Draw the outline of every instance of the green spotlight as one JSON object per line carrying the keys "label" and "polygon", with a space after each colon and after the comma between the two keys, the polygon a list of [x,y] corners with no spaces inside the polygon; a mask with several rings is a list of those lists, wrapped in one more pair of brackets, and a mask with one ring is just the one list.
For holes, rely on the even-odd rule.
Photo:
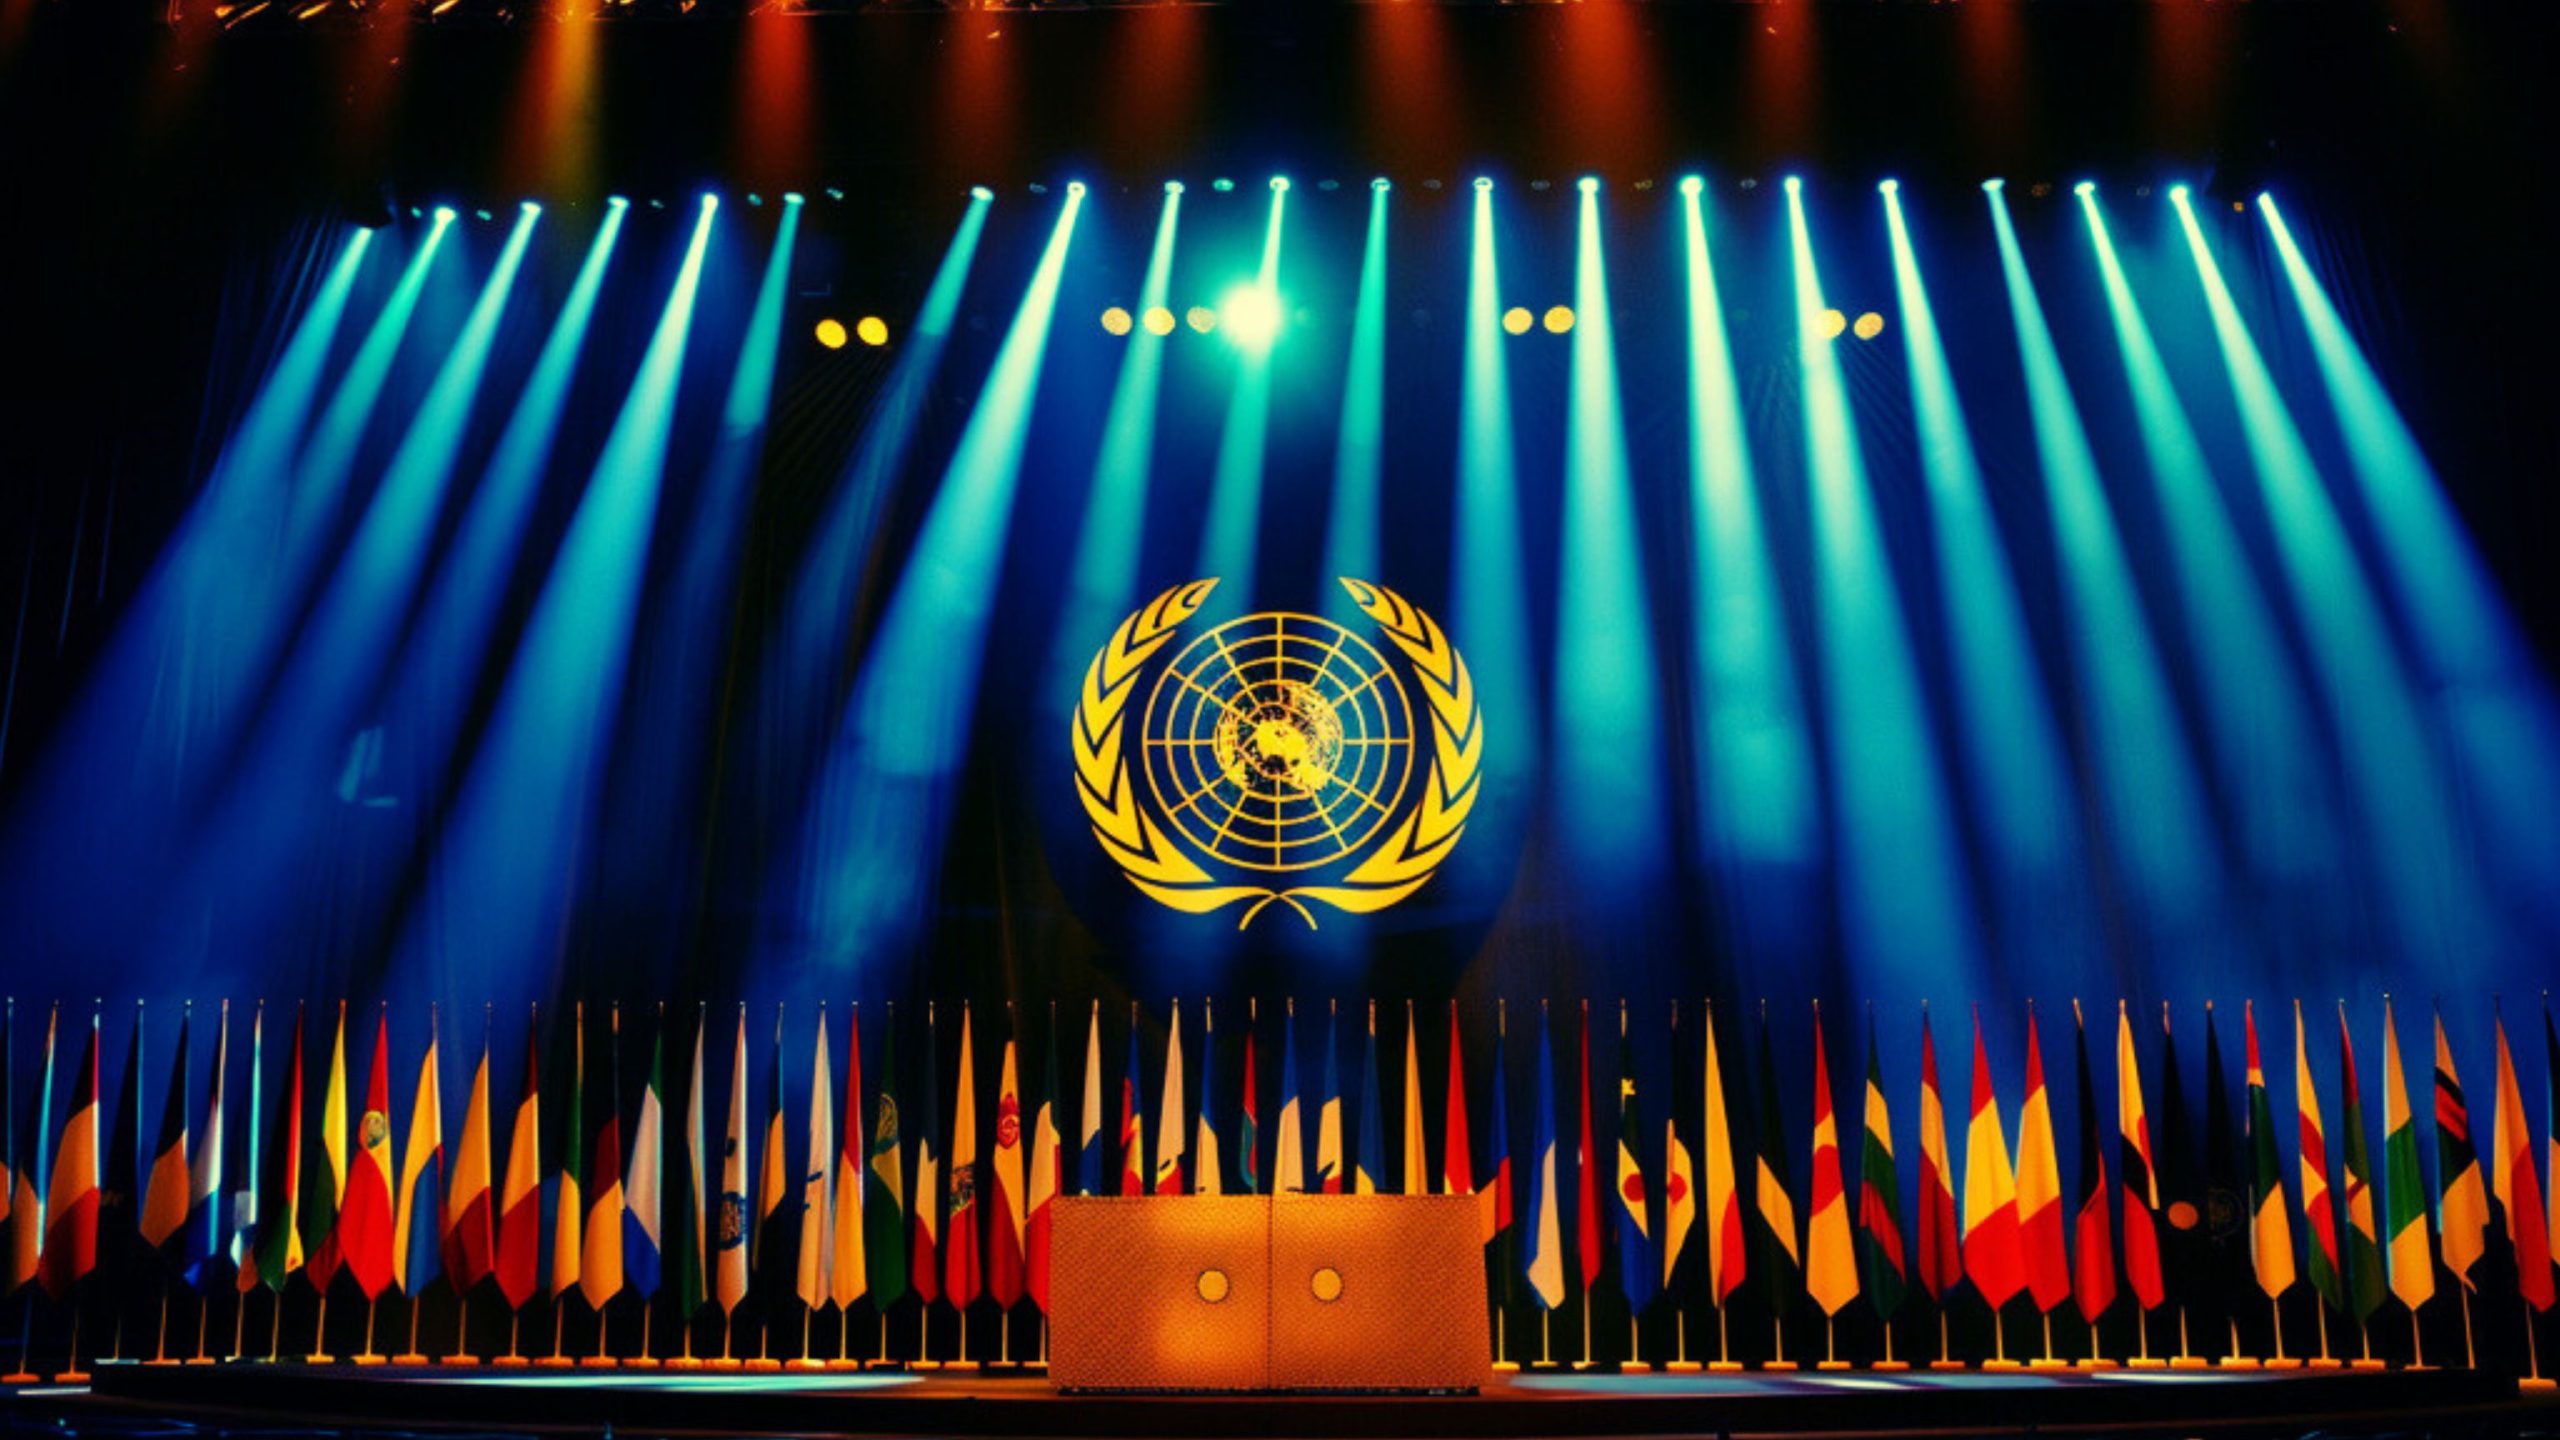
{"label": "green spotlight", "polygon": [[719,200],[717,194],[712,192],[705,192],[701,198],[700,207],[702,212],[707,215],[713,212],[718,208]]}
{"label": "green spotlight", "polygon": [[2169,187],[2168,196],[2174,203],[2184,203],[2189,199],[2190,191],[2187,185],[2181,183]]}
{"label": "green spotlight", "polygon": [[1783,179],[1783,187],[1787,195],[1791,197],[1800,196],[1802,189],[1801,177],[1790,175]]}
{"label": "green spotlight", "polygon": [[994,191],[985,185],[978,185],[972,187],[969,193],[972,199],[980,201],[988,201],[994,199]]}
{"label": "green spotlight", "polygon": [[1601,186],[1598,178],[1593,176],[1585,176],[1578,183],[1578,188],[1583,195],[1595,195]]}
{"label": "green spotlight", "polygon": [[2005,179],[2000,177],[1993,177],[1983,181],[1980,188],[1985,192],[1991,194],[1997,194],[2005,189]]}
{"label": "green spotlight", "polygon": [[1083,182],[1079,181],[1069,182],[1066,188],[1066,193],[1070,199],[1080,198],[1087,193],[1087,188]]}
{"label": "green spotlight", "polygon": [[2073,187],[2075,195],[2084,198],[2094,195],[2097,188],[2094,181],[2088,180],[2082,180]]}
{"label": "green spotlight", "polygon": [[1490,177],[1478,177],[1474,182],[1475,189],[1480,192],[1490,192],[1494,187],[1494,183]]}
{"label": "green spotlight", "polygon": [[1682,178],[1679,183],[1679,191],[1684,197],[1695,198],[1703,193],[1703,181],[1699,176],[1691,175]]}
{"label": "green spotlight", "polygon": [[1185,193],[1185,184],[1179,180],[1171,180],[1166,182],[1164,190],[1167,195],[1179,196]]}
{"label": "green spotlight", "polygon": [[454,222],[457,218],[457,213],[451,206],[438,206],[432,213],[433,220],[439,226],[445,226]]}
{"label": "green spotlight", "polygon": [[1392,184],[1386,177],[1377,177],[1372,180],[1370,188],[1374,191],[1381,192],[1389,190]]}
{"label": "green spotlight", "polygon": [[618,195],[608,197],[606,203],[608,208],[614,211],[626,211],[630,203],[627,197]]}
{"label": "green spotlight", "polygon": [[1285,193],[1291,188],[1290,181],[1284,176],[1274,176],[1269,183],[1271,190],[1278,193]]}
{"label": "green spotlight", "polygon": [[1888,196],[1897,196],[1900,189],[1898,180],[1891,178],[1886,178],[1880,182],[1878,187],[1879,193]]}
{"label": "green spotlight", "polygon": [[785,193],[782,197],[784,205],[792,207],[801,207],[805,202],[805,197],[797,191]]}
{"label": "green spotlight", "polygon": [[537,217],[543,212],[540,204],[532,200],[526,200],[520,203],[520,213],[528,217]]}

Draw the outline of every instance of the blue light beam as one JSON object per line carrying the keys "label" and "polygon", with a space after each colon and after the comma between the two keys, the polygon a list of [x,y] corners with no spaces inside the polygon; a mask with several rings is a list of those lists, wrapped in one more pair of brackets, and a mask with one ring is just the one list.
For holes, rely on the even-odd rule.
{"label": "blue light beam", "polygon": [[1373,188],[1343,389],[1337,439],[1333,491],[1327,519],[1324,590],[1329,591],[1333,577],[1351,576],[1375,583],[1380,567],[1379,533],[1385,398],[1385,349],[1387,294],[1386,262],[1389,190]]}
{"label": "blue light beam", "polygon": [[1261,259],[1255,280],[1222,305],[1222,326],[1233,335],[1235,314],[1248,311],[1266,321],[1274,333],[1237,338],[1239,361],[1215,462],[1210,498],[1195,571],[1198,577],[1220,579],[1219,595],[1249,605],[1257,596],[1254,585],[1271,385],[1271,342],[1276,336],[1280,303],[1277,284],[1287,187],[1273,186]]}
{"label": "blue light beam", "polygon": [[1465,640],[1479,695],[1487,713],[1514,718],[1485,732],[1482,783],[1495,806],[1526,798],[1534,782],[1539,745],[1534,695],[1511,398],[1500,318],[1500,286],[1491,187],[1479,186],[1474,197],[1456,464],[1457,473],[1452,560],[1452,628]]}

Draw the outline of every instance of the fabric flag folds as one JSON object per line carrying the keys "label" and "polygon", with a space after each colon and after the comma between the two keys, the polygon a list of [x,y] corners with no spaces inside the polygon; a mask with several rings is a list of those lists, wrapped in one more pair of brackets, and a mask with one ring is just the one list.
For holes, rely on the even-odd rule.
{"label": "fabric flag folds", "polygon": [[799,1197],[788,1176],[782,1054],[785,1035],[785,1005],[777,1002],[776,1024],[766,1067],[764,1119],[754,1192],[756,1221],[749,1254],[750,1283],[763,1294],[776,1297],[796,1289],[797,1273],[789,1261],[797,1248]]}
{"label": "fabric flag folds", "polygon": [[2362,1325],[2378,1310],[2386,1293],[2370,1156],[2351,1040],[2348,1033],[2344,1001],[2339,1002],[2341,1053],[2340,1082],[2344,1136],[2342,1173],[2345,1232],[2342,1239],[2348,1309]]}
{"label": "fabric flag folds", "polygon": [[815,1311],[830,1302],[833,1273],[835,1163],[837,1151],[833,1110],[835,1099],[824,1001],[819,1005],[813,1055],[806,1169],[802,1178],[795,1292],[805,1309]]}
{"label": "fabric flag folds", "polygon": [[585,1175],[589,1161],[586,1146],[584,1019],[582,1000],[573,1009],[571,1057],[568,1068],[569,1093],[562,1109],[563,1129],[559,1149],[560,1173],[554,1197],[554,1225],[549,1290],[557,1319],[561,1297],[579,1286],[584,1251]]}
{"label": "fabric flag folds", "polygon": [[1001,1055],[997,1117],[989,1167],[993,1201],[988,1227],[987,1290],[999,1306],[1008,1309],[1020,1301],[1023,1291],[1027,1220],[1021,1103],[1016,1038],[1009,1033]]}
{"label": "fabric flag folds", "polygon": [[2078,1157],[2079,1200],[2074,1212],[2073,1293],[2082,1320],[2093,1327],[2113,1302],[2116,1293],[2115,1254],[2110,1189],[2088,1049],[2085,1016],[2074,999],[2075,1071],[2078,1100]]}
{"label": "fabric flag folds", "polygon": [[1908,1272],[1898,1214],[1898,1182],[1892,1134],[1873,1015],[1870,1010],[1861,1149],[1858,1234],[1863,1288],[1879,1319],[1889,1323],[1908,1291]]}
{"label": "fabric flag folds", "polygon": [[2000,1118],[1978,1014],[1975,1018],[1971,1091],[1964,1175],[1963,1248],[1966,1275],[1990,1309],[1996,1313],[2027,1284],[2018,1213],[2018,1190]]}
{"label": "fabric flag folds", "polygon": [[1260,1160],[1260,1130],[1257,1069],[1258,1015],[1249,1001],[1248,1020],[1245,1034],[1241,1084],[1239,1125],[1236,1142],[1236,1171],[1240,1192],[1249,1195],[1262,1191]]}
{"label": "fabric flag folds", "polygon": [[1193,1156],[1192,1193],[1210,1195],[1222,1194],[1223,1180],[1219,1141],[1215,1121],[1217,1106],[1214,1096],[1216,1072],[1214,1045],[1214,1015],[1209,1004],[1204,1001],[1199,1090]]}
{"label": "fabric flag folds", "polygon": [[1154,1194],[1170,1196],[1184,1192],[1184,1158],[1187,1146],[1184,1123],[1186,1074],[1182,1049],[1179,999],[1172,1002],[1168,1026],[1162,1091],[1157,1119],[1156,1146],[1150,1188]]}
{"label": "fabric flag folds", "polygon": [[1588,1003],[1581,1005],[1578,1032],[1578,1066],[1577,1099],[1580,1121],[1577,1134],[1576,1252],[1582,1289],[1586,1297],[1598,1282],[1603,1266],[1602,1217],[1598,1197],[1597,1138],[1593,1115]]}
{"label": "fabric flag folds", "polygon": [[1314,1165],[1314,1191],[1326,1194],[1341,1193],[1344,1183],[1341,1092],[1339,1082],[1337,1045],[1338,1016],[1328,1001],[1321,1089],[1317,1104],[1317,1142]]}
{"label": "fabric flag folds", "polygon": [[387,1010],[379,1014],[365,1097],[356,1128],[357,1149],[350,1165],[338,1232],[347,1270],[361,1292],[371,1300],[395,1279],[393,1155],[388,1120],[389,1100]]}
{"label": "fabric flag folds", "polygon": [[467,1094],[462,1128],[447,1189],[440,1240],[441,1264],[457,1297],[467,1294],[473,1286],[493,1272],[496,1249],[492,1186],[492,1151],[490,1101],[490,1028],[484,1019],[484,1045]]}
{"label": "fabric flag folds", "polygon": [[1403,1195],[1430,1194],[1427,1170],[1420,1064],[1418,1054],[1418,1029],[1410,1000],[1406,1004],[1406,1035],[1399,1177]]}
{"label": "fabric flag folds", "polygon": [[2426,1192],[2405,1073],[2390,1002],[2386,996],[2384,1040],[2384,1101],[2385,1109],[2383,1250],[2390,1290],[2413,1312],[2433,1298],[2435,1291],[2434,1264],[2429,1238]]}
{"label": "fabric flag folds", "polygon": [[1799,1228],[1782,1126],[1773,1038],[1764,1001],[1760,1014],[1760,1042],[1755,1080],[1758,1120],[1755,1151],[1754,1212],[1760,1221],[1750,1268],[1758,1272],[1769,1306],[1782,1325],[1802,1290],[1803,1264]]}
{"label": "fabric flag folds", "polygon": [[868,1259],[865,1242],[865,1126],[861,1110],[862,1074],[859,1003],[849,1009],[846,1023],[848,1050],[840,1122],[830,1147],[835,1151],[828,1295],[842,1315],[868,1288]]}
{"label": "fabric flag folds", "polygon": [[630,1288],[644,1299],[656,1296],[662,1276],[665,1175],[664,1100],[666,1081],[664,1045],[666,1024],[662,1006],[654,1027],[649,1065],[632,1131],[626,1177],[622,1251],[623,1265]]}
{"label": "fabric flag folds", "polygon": [[443,1185],[443,1151],[437,1016],[431,1008],[429,1037],[413,1092],[412,1110],[401,1159],[392,1244],[393,1281],[412,1300],[437,1276],[441,1253],[441,1219],[439,1207]]}
{"label": "fabric flag folds", "polygon": [[139,1234],[145,1245],[166,1255],[171,1241],[179,1235],[188,1214],[191,1182],[188,1139],[187,1070],[191,1007],[182,1019],[158,1134],[146,1181],[139,1222]]}
{"label": "fabric flag folds", "polygon": [[1916,1258],[1920,1282],[1934,1303],[1941,1306],[1964,1277],[1941,1085],[1928,1010],[1923,1004],[1919,1115],[1919,1164],[1916,1223]]}
{"label": "fabric flag folds", "polygon": [[982,1280],[979,1244],[977,1115],[978,1100],[975,1086],[972,1011],[964,1001],[952,1143],[949,1155],[947,1219],[940,1236],[945,1270],[944,1297],[955,1308],[964,1312],[979,1296]]}
{"label": "fabric flag folds", "polygon": [[2136,1047],[2127,1005],[2120,999],[2117,1034],[2117,1147],[2122,1217],[2122,1261],[2126,1283],[2139,1309],[2147,1312],[2160,1306],[2166,1297],[2158,1231],[2160,1196]]}
{"label": "fabric flag folds", "polygon": [[689,1063],[684,1136],[685,1174],[683,1185],[675,1192],[677,1213],[669,1217],[675,1244],[675,1313],[690,1352],[691,1322],[711,1293],[712,1171],[717,1159],[708,1144],[707,1113],[707,1003],[698,1002],[696,1034]]}
{"label": "fabric flag folds", "polygon": [[47,1179],[43,1242],[38,1264],[38,1280],[49,1298],[58,1302],[95,1268],[98,1256],[100,1187],[99,1086],[99,1017],[93,1012],[91,1027],[82,1057],[73,1073],[70,1110],[55,1149]]}
{"label": "fabric flag folds", "polygon": [[[188,1213],[179,1251],[182,1280],[189,1286],[201,1288],[205,1281],[204,1269],[223,1249],[222,1222],[225,1149],[225,1078],[228,1062],[228,1000],[222,1002],[209,1084],[203,1131],[193,1148],[189,1189]],[[7,1163],[5,1147],[0,1147],[0,1166]]]}
{"label": "fabric flag folds", "polygon": [[1621,1001],[1620,1074],[1613,1221],[1617,1231],[1620,1284],[1631,1314],[1640,1313],[1655,1297],[1660,1288],[1659,1261],[1652,1241],[1651,1200],[1635,1146],[1643,1131],[1639,1110],[1637,1081],[1625,1006]]}
{"label": "fabric flag folds", "polygon": [[2305,1220],[2308,1278],[2324,1304],[2333,1310],[2345,1311],[2335,1207],[2329,1186],[2325,1134],[2321,1110],[2308,1060],[2307,1037],[2299,1000],[2293,1005],[2296,1034],[2296,1088],[2299,1119],[2298,1176]]}
{"label": "fabric flag folds", "polygon": [[1042,1088],[1036,1106],[1031,1139],[1025,1222],[1025,1287],[1037,1307],[1046,1314],[1050,1299],[1052,1202],[1063,1189],[1063,1155],[1057,1117],[1060,1093],[1054,1007],[1044,1038],[1044,1071]]}
{"label": "fabric flag folds", "polygon": [[[2534,1311],[2550,1310],[2555,1300],[2553,1265],[2540,1186],[2536,1172],[2532,1138],[2502,1018],[2495,1021],[2497,1075],[2494,1118],[2492,1191],[2505,1219],[2507,1238],[2514,1254],[2519,1294]],[[55,1191],[62,1192],[58,1176]]]}
{"label": "fabric flag folds", "polygon": [[749,1262],[748,1232],[749,1138],[747,1117],[748,1051],[745,1004],[738,1006],[718,1192],[710,1199],[707,1227],[712,1266],[712,1291],[724,1314],[733,1315],[747,1293]]}
{"label": "fabric flag folds", "polygon": [[937,1150],[939,1069],[935,1008],[929,1003],[925,1043],[924,1084],[916,1134],[916,1157],[908,1256],[910,1283],[921,1304],[929,1305],[942,1294],[940,1241],[944,1178]]}
{"label": "fabric flag folds", "polygon": [[1102,1080],[1099,1011],[1100,1001],[1095,1000],[1090,1013],[1081,1094],[1077,1167],[1077,1194],[1085,1196],[1102,1195]]}
{"label": "fabric flag folds", "polygon": [[2486,1252],[2489,1218],[2486,1189],[2472,1134],[2469,1112],[2439,1012],[2434,1019],[2433,1101],[2437,1147],[2438,1202],[2437,1219],[2445,1268],[2467,1289],[2476,1288],[2470,1272]]}
{"label": "fabric flag folds", "polygon": [[2247,1132],[2250,1158],[2249,1204],[2253,1269],[2261,1291],[2272,1301],[2292,1286],[2297,1278],[2291,1232],[2287,1216],[2271,1108],[2251,1002],[2243,1006],[2246,1043]]}
{"label": "fabric flag folds", "polygon": [[1368,1004],[1366,1034],[1362,1058],[1361,1102],[1351,1188],[1353,1194],[1378,1194],[1383,1190],[1384,1156],[1382,1108],[1379,1092],[1375,1000]]}
{"label": "fabric flag folds", "polygon": [[1148,1193],[1150,1177],[1146,1167],[1144,1137],[1144,1115],[1140,1094],[1141,1078],[1137,1007],[1134,1001],[1131,1006],[1129,1033],[1119,1099],[1118,1131],[1121,1160],[1119,1192],[1128,1198]]}
{"label": "fabric flag folds", "polygon": [[2067,1254],[2061,1201],[2062,1190],[2049,1093],[2041,1057],[2038,1025],[2032,1003],[2028,1007],[2025,1090],[2020,1113],[2015,1188],[2021,1255],[2027,1290],[2038,1311],[2050,1312],[2072,1295],[2072,1276]]}
{"label": "fabric flag folds", "polygon": [[864,1207],[865,1246],[873,1308],[882,1314],[905,1294],[909,1283],[906,1247],[908,1227],[900,1106],[896,1097],[898,1086],[895,1011],[893,1004],[886,1010],[880,1082],[868,1141]]}
{"label": "fabric flag folds", "polygon": [[1720,1309],[1747,1277],[1747,1244],[1737,1174],[1732,1122],[1722,1069],[1712,1001],[1706,1004],[1704,1027],[1704,1212],[1711,1302]]}
{"label": "fabric flag folds", "polygon": [[261,1192],[255,1208],[259,1221],[256,1271],[260,1280],[272,1292],[280,1293],[288,1278],[303,1267],[306,1258],[298,1218],[303,1171],[304,1058],[302,1045],[303,1007],[297,1002],[285,1092],[276,1111],[274,1141],[268,1148],[266,1173],[260,1177]]}
{"label": "fabric flag folds", "polygon": [[[1664,1126],[1663,1226],[1661,1244],[1663,1255],[1661,1270],[1663,1288],[1670,1289],[1690,1233],[1696,1223],[1697,1197],[1694,1159],[1680,1132],[1678,1104],[1667,1104]],[[1671,1013],[1673,1062],[1672,1074],[1679,1074],[1678,1006],[1675,1000]]]}
{"label": "fabric flag folds", "polygon": [[1302,1193],[1307,1189],[1304,1147],[1304,1118],[1299,1087],[1294,1029],[1294,1000],[1285,1008],[1283,1034],[1280,1052],[1280,1099],[1277,1113],[1271,1188],[1274,1194]]}
{"label": "fabric flag folds", "polygon": [[1560,1307],[1566,1295],[1559,1209],[1555,1079],[1550,1030],[1542,1004],[1531,1153],[1529,1165],[1524,1275],[1541,1308],[1550,1312]]}
{"label": "fabric flag folds", "polygon": [[345,1048],[345,1002],[340,1002],[325,1085],[317,1146],[304,1150],[305,1172],[294,1216],[302,1234],[308,1274],[315,1288],[325,1295],[344,1259],[337,1225],[350,1169],[346,1149],[348,1130]]}
{"label": "fabric flag folds", "polygon": [[1827,1317],[1835,1317],[1860,1292],[1839,1147],[1838,1128],[1828,1070],[1827,1049],[1817,1003],[1814,1014],[1813,1124],[1806,1250],[1807,1291]]}

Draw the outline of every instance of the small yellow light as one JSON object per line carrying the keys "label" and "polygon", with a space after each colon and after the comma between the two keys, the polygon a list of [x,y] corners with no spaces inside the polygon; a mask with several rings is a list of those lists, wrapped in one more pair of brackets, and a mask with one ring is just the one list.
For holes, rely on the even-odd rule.
{"label": "small yellow light", "polygon": [[831,350],[843,349],[849,338],[847,328],[840,320],[830,317],[821,319],[815,326],[814,335],[820,345]]}
{"label": "small yellow light", "polygon": [[1543,326],[1549,333],[1561,335],[1570,331],[1575,323],[1575,314],[1571,306],[1557,305],[1548,309],[1543,315]]}
{"label": "small yellow light", "polygon": [[1525,335],[1533,326],[1536,320],[1533,314],[1526,306],[1514,306],[1507,310],[1502,317],[1502,326],[1507,333],[1513,336]]}
{"label": "small yellow light", "polygon": [[1176,327],[1177,321],[1172,311],[1163,305],[1147,308],[1142,317],[1142,324],[1149,334],[1161,337],[1170,335]]}
{"label": "small yellow light", "polygon": [[867,346],[878,347],[886,345],[889,339],[889,330],[885,321],[878,316],[865,316],[856,323],[855,335]]}
{"label": "small yellow light", "polygon": [[1105,331],[1114,336],[1126,336],[1132,332],[1133,322],[1130,312],[1124,308],[1115,305],[1102,312],[1101,323]]}
{"label": "small yellow light", "polygon": [[1217,323],[1216,311],[1208,307],[1195,305],[1189,309],[1185,317],[1188,324],[1195,332],[1206,334],[1212,331]]}
{"label": "small yellow light", "polygon": [[1872,340],[1882,333],[1885,327],[1885,321],[1878,312],[1869,311],[1858,316],[1852,328],[1855,336],[1862,341]]}
{"label": "small yellow light", "polygon": [[1848,323],[1845,314],[1836,308],[1829,308],[1822,312],[1818,321],[1818,330],[1823,339],[1837,339],[1846,331]]}

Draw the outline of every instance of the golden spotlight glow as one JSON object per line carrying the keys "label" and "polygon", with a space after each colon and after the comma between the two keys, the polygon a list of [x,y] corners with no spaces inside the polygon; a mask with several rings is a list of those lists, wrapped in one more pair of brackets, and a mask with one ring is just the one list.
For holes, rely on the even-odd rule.
{"label": "golden spotlight glow", "polygon": [[1525,335],[1533,326],[1536,318],[1526,306],[1515,306],[1508,309],[1502,317],[1502,328],[1512,336]]}
{"label": "golden spotlight glow", "polygon": [[1176,329],[1177,321],[1172,311],[1163,305],[1147,308],[1142,317],[1141,322],[1148,333],[1159,337],[1168,336]]}
{"label": "golden spotlight glow", "polygon": [[889,322],[876,315],[867,315],[853,322],[853,337],[866,345],[879,346],[889,344]]}
{"label": "golden spotlight glow", "polygon": [[1575,314],[1571,306],[1557,305],[1548,309],[1543,315],[1543,326],[1549,333],[1561,335],[1570,331],[1575,323]]}
{"label": "golden spotlight glow", "polygon": [[1856,337],[1862,341],[1875,339],[1885,329],[1885,321],[1878,312],[1869,311],[1858,316],[1852,328]]}
{"label": "golden spotlight glow", "polygon": [[850,338],[846,327],[840,320],[830,317],[819,320],[814,329],[815,338],[820,345],[831,350],[842,349]]}
{"label": "golden spotlight glow", "polygon": [[1846,331],[1848,323],[1845,315],[1837,308],[1823,310],[1819,318],[1818,329],[1824,339],[1837,339]]}
{"label": "golden spotlight glow", "polygon": [[1116,305],[1106,309],[1101,316],[1102,329],[1114,336],[1128,336],[1133,328],[1132,316],[1127,309]]}
{"label": "golden spotlight glow", "polygon": [[1217,323],[1217,314],[1211,307],[1195,305],[1189,309],[1185,317],[1187,322],[1195,332],[1206,334],[1212,331]]}

